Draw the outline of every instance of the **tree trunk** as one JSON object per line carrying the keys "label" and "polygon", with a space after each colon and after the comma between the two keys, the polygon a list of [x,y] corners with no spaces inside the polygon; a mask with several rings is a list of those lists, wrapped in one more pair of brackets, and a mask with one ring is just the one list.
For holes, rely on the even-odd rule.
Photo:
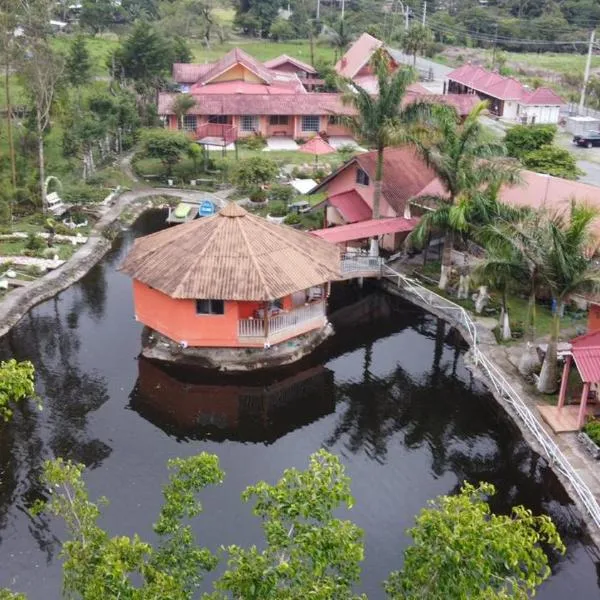
{"label": "tree trunk", "polygon": [[507,341],[512,338],[512,334],[510,326],[510,320],[509,311],[507,303],[506,293],[506,289],[503,289],[502,294],[502,306],[500,318],[499,323],[500,337],[503,341]]}
{"label": "tree trunk", "polygon": [[37,118],[38,156],[40,189],[43,213],[46,214],[47,210],[47,199],[45,183],[45,173],[44,140],[44,133],[39,113],[38,111]]}
{"label": "tree trunk", "polygon": [[445,235],[444,240],[442,256],[441,274],[438,286],[440,290],[445,290],[448,284],[451,269],[452,259],[452,253],[454,238],[454,232],[448,231]]}
{"label": "tree trunk", "polygon": [[413,55],[413,67],[416,68],[417,56],[417,51],[415,51]]}
{"label": "tree trunk", "polygon": [[12,189],[14,195],[17,186],[16,169],[16,164],[12,124],[12,111],[10,91],[10,74],[9,70],[10,68],[9,61],[7,58],[5,69],[5,82],[6,100],[7,122],[7,130],[11,167],[11,175],[13,190]]}
{"label": "tree trunk", "polygon": [[551,394],[555,392],[558,387],[557,347],[560,328],[560,315],[557,304],[553,313],[552,328],[551,334],[544,360],[537,384],[537,390],[542,393]]}

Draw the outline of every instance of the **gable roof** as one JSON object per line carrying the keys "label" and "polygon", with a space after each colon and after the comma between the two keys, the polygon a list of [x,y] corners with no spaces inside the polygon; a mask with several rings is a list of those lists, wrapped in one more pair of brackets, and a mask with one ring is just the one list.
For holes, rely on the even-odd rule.
{"label": "gable roof", "polygon": [[199,64],[191,63],[174,63],[172,67],[172,76],[174,81],[179,84],[191,84],[195,83],[213,67],[214,63]]}
{"label": "gable roof", "polygon": [[540,87],[527,94],[523,99],[524,103],[531,105],[564,105],[565,103],[563,99],[551,89],[546,87]]}
{"label": "gable roof", "polygon": [[336,72],[343,77],[352,78],[367,64],[376,50],[383,46],[383,42],[367,33],[363,33],[352,45],[339,61],[335,65]]}
{"label": "gable roof", "polygon": [[200,77],[198,82],[205,85],[238,64],[243,66],[253,73],[267,84],[271,84],[273,79],[273,74],[260,62],[240,48],[234,48],[218,61],[214,63],[211,69]]}
{"label": "gable roof", "polygon": [[340,278],[340,253],[337,247],[307,233],[287,226],[270,223],[263,218],[251,214],[235,203],[230,203],[217,214],[137,239],[119,270],[175,299],[215,299],[245,301],[268,301],[284,297],[294,292]]}
{"label": "gable roof", "polygon": [[282,55],[264,62],[263,64],[266,68],[271,69],[277,70],[277,68],[286,63],[290,63],[299,69],[308,73],[313,74],[317,73],[316,69],[310,65],[286,54],[282,54]]}

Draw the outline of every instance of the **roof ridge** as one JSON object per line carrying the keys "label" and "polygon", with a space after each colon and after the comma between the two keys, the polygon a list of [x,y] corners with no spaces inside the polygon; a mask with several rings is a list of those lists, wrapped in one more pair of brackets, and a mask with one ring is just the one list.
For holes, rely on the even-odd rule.
{"label": "roof ridge", "polygon": [[273,297],[274,295],[267,283],[260,267],[253,252],[251,252],[251,249],[246,232],[243,226],[243,222],[241,219],[237,219],[236,222],[248,250],[248,254],[251,260],[254,265],[260,279],[263,285],[266,296]]}

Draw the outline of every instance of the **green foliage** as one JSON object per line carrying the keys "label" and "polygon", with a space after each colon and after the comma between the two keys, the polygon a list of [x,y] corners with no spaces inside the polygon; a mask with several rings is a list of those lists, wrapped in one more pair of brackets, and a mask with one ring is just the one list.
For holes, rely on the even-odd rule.
{"label": "green foliage", "polygon": [[242,496],[245,501],[254,501],[254,514],[262,520],[267,549],[261,551],[254,547],[247,549],[236,546],[228,547],[228,569],[215,585],[217,592],[212,599],[231,597],[262,600],[285,598],[335,598],[344,599],[359,598],[351,592],[360,575],[360,564],[364,555],[361,530],[355,524],[334,517],[334,511],[352,507],[353,501],[350,491],[350,482],[338,458],[323,450],[312,455],[308,470],[288,469],[274,486],[263,481],[248,488]]}
{"label": "green foliage", "polygon": [[556,126],[552,125],[517,125],[508,130],[505,137],[505,142],[508,155],[520,159],[530,152],[552,144],[556,133]]}
{"label": "green foliage", "polygon": [[547,145],[540,148],[540,149],[528,152],[522,156],[523,165],[527,168],[534,171],[572,180],[576,179],[580,173],[577,164],[575,156],[565,148],[551,145]]}
{"label": "green foliage", "polygon": [[279,3],[272,0],[243,0],[238,3],[235,19],[235,24],[247,33],[251,35],[259,35],[266,38],[273,23],[277,17],[279,8]]}
{"label": "green foliage", "polygon": [[238,146],[241,148],[245,148],[249,150],[262,150],[266,145],[266,140],[262,134],[258,133],[254,133],[254,134],[246,136],[238,140]]}
{"label": "green foliage", "polygon": [[587,422],[584,426],[583,430],[590,438],[596,445],[600,446],[600,420],[593,419]]}
{"label": "green foliage", "polygon": [[268,195],[268,200],[281,203],[285,206],[292,202],[296,195],[296,191],[294,189],[291,185],[279,184],[274,184],[269,188]]}
{"label": "green foliage", "polygon": [[413,599],[446,600],[468,598],[474,600],[504,599],[511,598],[526,600],[550,574],[548,559],[542,544],[564,554],[565,548],[550,518],[546,516],[534,516],[531,511],[521,506],[513,508],[511,515],[494,515],[485,499],[495,493],[495,488],[490,484],[469,485],[465,484],[458,495],[439,497],[420,513],[413,528],[408,531],[414,542],[405,552],[403,570],[391,574],[385,585],[389,598],[407,600]]}
{"label": "green foliage", "polygon": [[91,60],[85,39],[82,35],[78,35],[73,41],[70,47],[65,66],[67,79],[72,86],[77,87],[83,86],[89,82],[91,78]]}
{"label": "green foliage", "polygon": [[156,158],[160,160],[166,168],[167,176],[171,175],[173,168],[181,158],[182,154],[188,150],[189,146],[189,139],[184,133],[161,128],[145,130],[142,135],[142,151],[148,158]]}
{"label": "green foliage", "polygon": [[413,60],[416,65],[416,58],[418,53],[423,53],[433,41],[433,35],[431,30],[419,23],[414,23],[403,36],[401,40],[402,49],[408,54],[413,56]]}
{"label": "green foliage", "polygon": [[269,214],[274,217],[283,217],[287,215],[287,208],[285,204],[281,202],[275,202],[269,205]]}
{"label": "green foliage", "polygon": [[4,421],[8,421],[12,416],[15,403],[34,397],[35,393],[34,381],[35,371],[32,363],[28,361],[18,362],[13,359],[4,362],[0,362],[0,416]]}
{"label": "green foliage", "polygon": [[8,590],[4,589],[0,589],[0,600],[27,600],[25,595],[11,592]]}
{"label": "green foliage", "polygon": [[46,243],[44,239],[38,236],[34,233],[29,233],[26,242],[25,246],[28,250],[37,251],[42,249],[46,247]]}
{"label": "green foliage", "polygon": [[276,18],[273,22],[270,28],[269,33],[271,38],[277,41],[283,40],[283,41],[292,39],[296,36],[296,32],[292,24],[288,20],[281,18]]}
{"label": "green foliage", "polygon": [[284,224],[292,226],[295,225],[300,225],[302,222],[301,216],[299,214],[294,212],[289,214],[285,217]]}
{"label": "green foliage", "polygon": [[253,157],[241,160],[234,166],[234,170],[231,174],[231,181],[242,190],[248,190],[253,187],[258,186],[267,185],[273,182],[279,173],[279,169],[276,163],[271,159],[260,157]]}

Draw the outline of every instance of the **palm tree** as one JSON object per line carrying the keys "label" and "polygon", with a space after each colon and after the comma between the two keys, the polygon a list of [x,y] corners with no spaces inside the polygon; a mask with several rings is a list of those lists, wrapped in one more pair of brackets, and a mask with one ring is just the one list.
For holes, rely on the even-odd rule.
{"label": "palm tree", "polygon": [[413,56],[413,66],[416,66],[417,54],[426,50],[428,46],[430,46],[433,41],[433,34],[431,30],[422,24],[417,23],[412,25],[402,37],[401,42],[404,52]]}
{"label": "palm tree", "polygon": [[600,269],[592,264],[588,254],[592,247],[591,227],[598,214],[597,210],[572,202],[569,215],[554,214],[544,222],[542,239],[544,243],[541,252],[545,259],[546,277],[553,301],[553,315],[550,339],[537,385],[538,392],[553,393],[557,387],[557,345],[560,334],[560,319],[563,307],[568,298],[574,294],[585,292],[600,292]]}
{"label": "palm tree", "polygon": [[400,145],[410,140],[412,129],[432,111],[432,105],[424,103],[412,103],[405,107],[400,106],[408,87],[415,79],[415,74],[412,68],[401,68],[392,74],[389,56],[383,48],[375,52],[371,62],[378,81],[378,93],[374,95],[359,85],[348,80],[343,81],[345,93],[342,98],[345,104],[354,108],[356,112],[355,116],[343,118],[345,122],[359,140],[377,151],[377,159],[374,185],[373,208],[373,219],[379,218],[385,147]]}
{"label": "palm tree", "polygon": [[505,159],[505,147],[501,142],[490,137],[479,122],[479,118],[488,105],[483,102],[474,107],[462,125],[455,112],[437,110],[431,114],[431,132],[429,136],[415,136],[410,139],[426,163],[436,174],[444,189],[444,194],[422,197],[423,201],[437,205],[437,209],[425,215],[409,238],[421,244],[434,229],[445,232],[439,288],[446,289],[451,266],[455,233],[468,234],[471,229],[471,220],[476,218],[488,220],[491,214],[500,210],[501,205],[495,198],[501,185],[507,183],[513,184],[521,181],[515,161]]}
{"label": "palm tree", "polygon": [[173,103],[172,109],[174,114],[176,115],[179,129],[183,129],[183,120],[185,115],[195,106],[196,102],[193,96],[189,94],[185,93],[177,95]]}

